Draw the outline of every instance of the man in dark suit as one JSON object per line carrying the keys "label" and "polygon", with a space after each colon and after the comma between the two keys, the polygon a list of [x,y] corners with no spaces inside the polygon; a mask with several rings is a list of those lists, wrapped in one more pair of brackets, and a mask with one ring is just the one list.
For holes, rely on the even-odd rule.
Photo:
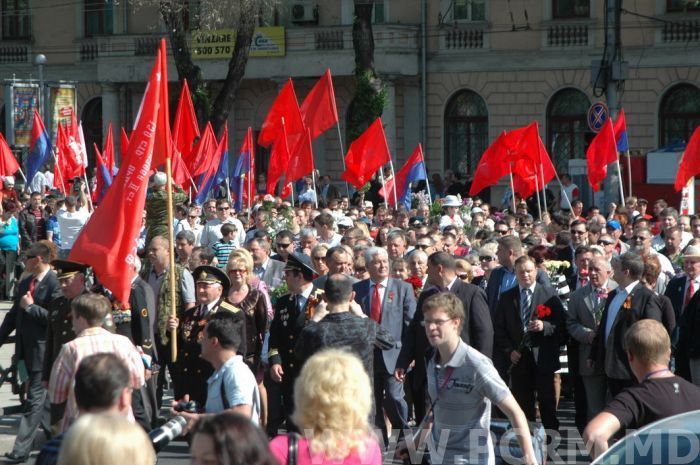
{"label": "man in dark suit", "polygon": [[[312,317],[324,291],[317,288],[312,282],[315,271],[310,265],[307,258],[300,254],[294,253],[289,255],[284,271],[284,276],[290,292],[279,298],[275,305],[275,314],[270,326],[269,347],[269,378],[265,378],[268,395],[268,415],[267,434],[272,437],[277,435],[278,429],[285,417],[289,417],[293,412],[294,407],[293,394],[294,383],[301,369],[301,364],[296,358],[294,352],[299,337],[308,320]],[[294,426],[287,420],[287,429]]]}
{"label": "man in dark suit", "polygon": [[319,201],[322,206],[328,206],[329,201],[334,200],[340,199],[340,193],[337,187],[330,184],[330,177],[327,175],[323,175],[320,180],[319,192]]}
{"label": "man in dark suit", "polygon": [[511,391],[530,421],[535,421],[535,392],[543,425],[548,429],[558,430],[559,423],[556,414],[556,402],[554,388],[554,373],[560,369],[559,355],[565,332],[565,311],[557,294],[553,289],[541,285],[536,282],[536,267],[533,257],[523,256],[514,261],[518,285],[504,293],[499,300],[494,321],[495,338],[494,351],[507,355],[511,364]]}
{"label": "man in dark suit", "polygon": [[389,277],[389,263],[387,250],[377,247],[371,247],[365,251],[365,259],[370,278],[354,284],[355,300],[361,307],[364,313],[379,323],[381,327],[388,331],[397,343],[393,349],[375,352],[374,365],[374,390],[376,410],[375,425],[382,430],[386,446],[388,437],[381,407],[383,404],[393,427],[400,431],[408,428],[408,408],[404,396],[404,385],[394,377],[394,373],[402,343],[409,337],[409,325],[415,314],[416,304],[413,288],[409,283]]}
{"label": "man in dark suit", "polygon": [[425,412],[423,401],[427,384],[425,361],[425,354],[429,346],[424,327],[422,325],[423,319],[422,304],[426,299],[442,290],[446,290],[456,295],[462,303],[465,313],[465,317],[460,336],[463,341],[488,357],[492,356],[494,331],[485,294],[479,287],[462,281],[456,276],[456,258],[445,252],[434,252],[428,259],[427,289],[422,292],[419,298],[415,314],[410,324],[409,336],[404,340],[393,375],[402,382],[411,363],[415,362],[412,373],[412,383],[416,421],[420,422]]}
{"label": "man in dark suit", "polygon": [[6,462],[17,463],[26,461],[31,450],[34,438],[39,426],[43,427],[46,435],[50,437],[49,406],[46,389],[42,386],[42,377],[43,361],[45,350],[48,313],[48,305],[59,288],[58,280],[50,265],[52,250],[46,242],[40,241],[31,245],[24,256],[25,270],[30,274],[19,283],[14,304],[0,326],[0,345],[4,344],[12,331],[16,331],[15,356],[19,365],[25,365],[28,376],[27,408],[22,416],[12,451],[5,454]]}
{"label": "man in dark suit", "polygon": [[[498,302],[501,295],[505,292],[517,286],[517,281],[515,276],[514,265],[516,259],[523,255],[522,243],[518,237],[513,235],[507,235],[498,239],[498,245],[496,253],[499,263],[501,266],[493,270],[487,284],[486,291],[489,309],[492,319],[494,319]],[[492,357],[494,365],[505,382],[508,383],[508,375],[507,371],[510,364],[509,357],[505,354],[498,350],[494,352]],[[536,279],[538,284],[549,287],[550,283],[549,277],[544,270],[537,269]]]}
{"label": "man in dark suit", "polygon": [[700,287],[700,247],[692,245],[686,248],[683,257],[683,263],[684,273],[677,276],[670,280],[666,287],[665,294],[671,301],[674,311],[677,324],[675,329],[671,335],[671,340],[676,366],[676,373],[688,380],[691,380],[691,376],[687,352],[678,350],[681,336],[681,325],[686,308],[693,297]]}
{"label": "man in dark suit", "polygon": [[644,270],[644,263],[641,257],[633,252],[628,252],[613,258],[612,264],[614,272],[613,278],[618,284],[618,288],[609,293],[601,319],[600,327],[592,344],[591,359],[594,363],[602,366],[606,376],[608,389],[614,397],[625,388],[636,383],[636,379],[630,368],[626,352],[623,345],[626,332],[632,324],[639,320],[647,318],[661,321],[661,311],[658,299],[652,291],[648,289],[639,282]]}

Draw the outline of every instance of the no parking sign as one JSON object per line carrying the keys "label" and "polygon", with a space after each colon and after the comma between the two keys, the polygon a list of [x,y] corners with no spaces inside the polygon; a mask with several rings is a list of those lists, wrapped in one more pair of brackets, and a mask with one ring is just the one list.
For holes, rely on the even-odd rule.
{"label": "no parking sign", "polygon": [[609,112],[607,106],[601,102],[597,102],[592,104],[588,111],[587,116],[587,120],[589,128],[594,132],[598,133],[605,123],[609,117]]}

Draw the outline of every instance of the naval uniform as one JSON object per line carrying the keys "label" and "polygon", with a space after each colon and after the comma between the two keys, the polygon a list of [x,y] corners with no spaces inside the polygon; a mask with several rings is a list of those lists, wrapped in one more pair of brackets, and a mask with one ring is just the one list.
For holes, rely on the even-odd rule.
{"label": "naval uniform", "polygon": [[[205,406],[207,394],[207,379],[213,374],[214,370],[210,363],[200,358],[201,348],[200,341],[204,336],[203,332],[207,321],[207,316],[221,310],[239,314],[242,319],[244,316],[240,309],[227,302],[222,298],[212,306],[204,305],[198,305],[184,312],[178,327],[178,358],[176,363],[179,375],[178,377],[180,382],[175,385],[175,399],[180,400],[188,393],[190,400],[195,400],[201,409]],[[245,348],[239,348],[239,353],[245,353]],[[244,336],[241,340],[246,341]]]}
{"label": "naval uniform", "polygon": [[72,341],[76,337],[72,327],[71,306],[72,299],[66,298],[60,291],[54,298],[49,306],[49,312],[46,337],[46,349],[42,373],[42,381],[48,383],[54,361],[56,360],[63,344]]}

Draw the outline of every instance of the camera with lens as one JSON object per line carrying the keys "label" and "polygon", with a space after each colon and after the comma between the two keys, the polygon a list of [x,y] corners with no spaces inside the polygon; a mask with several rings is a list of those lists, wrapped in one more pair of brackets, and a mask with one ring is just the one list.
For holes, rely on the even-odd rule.
{"label": "camera with lens", "polygon": [[197,413],[199,412],[199,406],[197,402],[193,400],[188,401],[181,401],[176,404],[173,408],[176,412]]}
{"label": "camera with lens", "polygon": [[154,448],[157,453],[167,446],[173,439],[181,436],[183,431],[187,424],[187,420],[182,416],[175,416],[160,427],[150,432],[149,437],[151,440]]}

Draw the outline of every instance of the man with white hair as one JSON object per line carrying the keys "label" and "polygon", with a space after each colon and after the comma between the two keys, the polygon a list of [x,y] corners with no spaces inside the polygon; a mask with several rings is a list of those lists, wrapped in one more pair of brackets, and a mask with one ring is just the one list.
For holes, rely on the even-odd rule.
{"label": "man with white hair", "polygon": [[[389,258],[386,250],[378,247],[370,247],[364,253],[366,264],[370,277],[353,285],[355,300],[360,306],[363,312],[391,334],[395,341],[401,341],[408,330],[416,309],[416,303],[412,286],[408,283],[397,279],[389,278]],[[382,409],[378,406],[384,406],[394,429],[403,430],[407,428],[408,414],[407,404],[404,399],[404,385],[393,377],[401,345],[397,343],[393,348],[375,353],[374,364],[374,390],[376,410],[375,425],[382,430],[385,445],[389,442]]]}
{"label": "man with white hair", "polygon": [[408,258],[409,270],[412,276],[416,276],[422,280],[424,287],[427,279],[428,257],[427,253],[420,249],[415,249],[409,254]]}

